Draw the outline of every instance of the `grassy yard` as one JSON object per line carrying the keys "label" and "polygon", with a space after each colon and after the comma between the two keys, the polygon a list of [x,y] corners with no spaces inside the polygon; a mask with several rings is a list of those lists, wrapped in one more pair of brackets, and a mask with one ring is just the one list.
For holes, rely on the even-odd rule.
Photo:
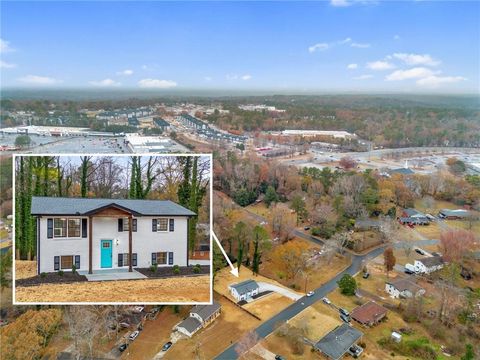
{"label": "grassy yard", "polygon": [[221,315],[211,324],[206,328],[201,330],[191,338],[179,340],[165,355],[163,359],[182,359],[195,358],[197,350],[201,359],[211,359],[220,353],[234,342],[238,340],[243,334],[260,325],[261,322],[250,315],[216,293],[214,297],[222,306]]}

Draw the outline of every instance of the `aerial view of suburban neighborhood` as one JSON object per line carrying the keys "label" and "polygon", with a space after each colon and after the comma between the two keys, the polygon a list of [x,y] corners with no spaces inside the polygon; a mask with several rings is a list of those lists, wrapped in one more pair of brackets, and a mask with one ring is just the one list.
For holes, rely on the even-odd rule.
{"label": "aerial view of suburban neighborhood", "polygon": [[[1,359],[270,360],[364,359],[369,360],[480,360],[480,3],[465,1],[453,2],[332,0],[313,3],[289,2],[164,3],[160,2],[50,3],[5,3],[2,11],[0,129],[0,355]],[[56,14],[60,22],[52,24],[44,14]],[[38,44],[50,37],[52,42],[48,51]]]}

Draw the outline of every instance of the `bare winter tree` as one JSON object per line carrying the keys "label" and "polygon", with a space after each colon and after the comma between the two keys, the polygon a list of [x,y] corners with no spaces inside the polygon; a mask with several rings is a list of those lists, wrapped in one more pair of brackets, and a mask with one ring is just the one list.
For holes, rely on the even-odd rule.
{"label": "bare winter tree", "polygon": [[238,357],[242,357],[247,359],[249,358],[248,353],[258,342],[259,338],[257,334],[254,330],[248,332],[243,336],[242,336],[235,347],[235,352],[237,353]]}

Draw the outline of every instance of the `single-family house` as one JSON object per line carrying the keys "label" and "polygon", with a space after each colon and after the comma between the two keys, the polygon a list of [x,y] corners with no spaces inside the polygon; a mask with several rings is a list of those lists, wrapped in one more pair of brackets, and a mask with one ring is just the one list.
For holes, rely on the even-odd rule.
{"label": "single-family house", "polygon": [[258,294],[259,292],[259,286],[257,282],[250,279],[245,281],[235,284],[229,286],[230,291],[233,297],[238,301],[246,300]]}
{"label": "single-family house", "polygon": [[379,230],[381,225],[380,221],[372,219],[365,219],[361,220],[356,220],[354,226],[355,230],[359,231],[378,230]]}
{"label": "single-family house", "polygon": [[76,270],[87,270],[91,274],[95,270],[128,267],[129,271],[134,267],[144,268],[152,265],[163,266],[188,266],[188,221],[195,213],[171,201],[119,199],[44,197],[33,196],[32,201],[31,214],[36,217],[37,265],[38,273],[62,270],[69,271],[74,265]]}
{"label": "single-family house", "polygon": [[406,208],[408,209],[404,209],[399,219],[400,223],[404,224],[423,225],[427,225],[431,222],[430,221],[426,214],[423,213],[413,208]]}
{"label": "single-family house", "polygon": [[444,264],[443,258],[440,256],[435,256],[431,257],[428,257],[416,260],[415,260],[414,264],[415,272],[418,273],[430,274],[430,273],[434,272],[443,268]]}
{"label": "single-family house", "polygon": [[353,346],[363,337],[363,333],[351,326],[345,323],[344,323],[331,331],[321,339],[314,345],[314,348],[328,358],[333,360],[337,360],[343,357],[349,350]]}
{"label": "single-family house", "polygon": [[351,318],[365,326],[372,326],[378,324],[387,314],[387,309],[373,301],[370,301],[354,309],[351,313]]}
{"label": "single-family house", "polygon": [[391,175],[395,174],[399,174],[405,176],[407,176],[415,174],[415,173],[412,169],[403,167],[405,168],[398,168],[389,170],[389,174]]}
{"label": "single-family house", "polygon": [[403,278],[393,280],[386,283],[385,288],[386,292],[390,294],[391,297],[396,298],[409,298],[421,296],[425,293],[425,289],[422,288],[409,279]]}
{"label": "single-family house", "polygon": [[453,210],[447,209],[441,209],[438,215],[441,218],[451,220],[462,220],[467,218],[471,215],[470,212],[464,209],[457,209]]}
{"label": "single-family house", "polygon": [[214,321],[221,313],[221,306],[218,302],[214,302],[210,305],[197,305],[192,308],[190,312],[189,316],[176,326],[175,329],[184,334],[190,337],[202,328],[204,328]]}

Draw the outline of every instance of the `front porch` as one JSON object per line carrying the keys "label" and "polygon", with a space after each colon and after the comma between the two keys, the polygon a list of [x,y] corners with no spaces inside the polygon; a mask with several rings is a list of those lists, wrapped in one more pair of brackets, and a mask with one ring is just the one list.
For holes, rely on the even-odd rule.
{"label": "front porch", "polygon": [[125,280],[129,280],[146,279],[147,277],[134,269],[130,272],[128,268],[119,268],[115,269],[110,269],[94,270],[91,274],[87,271],[78,271],[78,274],[83,275],[87,278],[88,281],[102,281]]}

